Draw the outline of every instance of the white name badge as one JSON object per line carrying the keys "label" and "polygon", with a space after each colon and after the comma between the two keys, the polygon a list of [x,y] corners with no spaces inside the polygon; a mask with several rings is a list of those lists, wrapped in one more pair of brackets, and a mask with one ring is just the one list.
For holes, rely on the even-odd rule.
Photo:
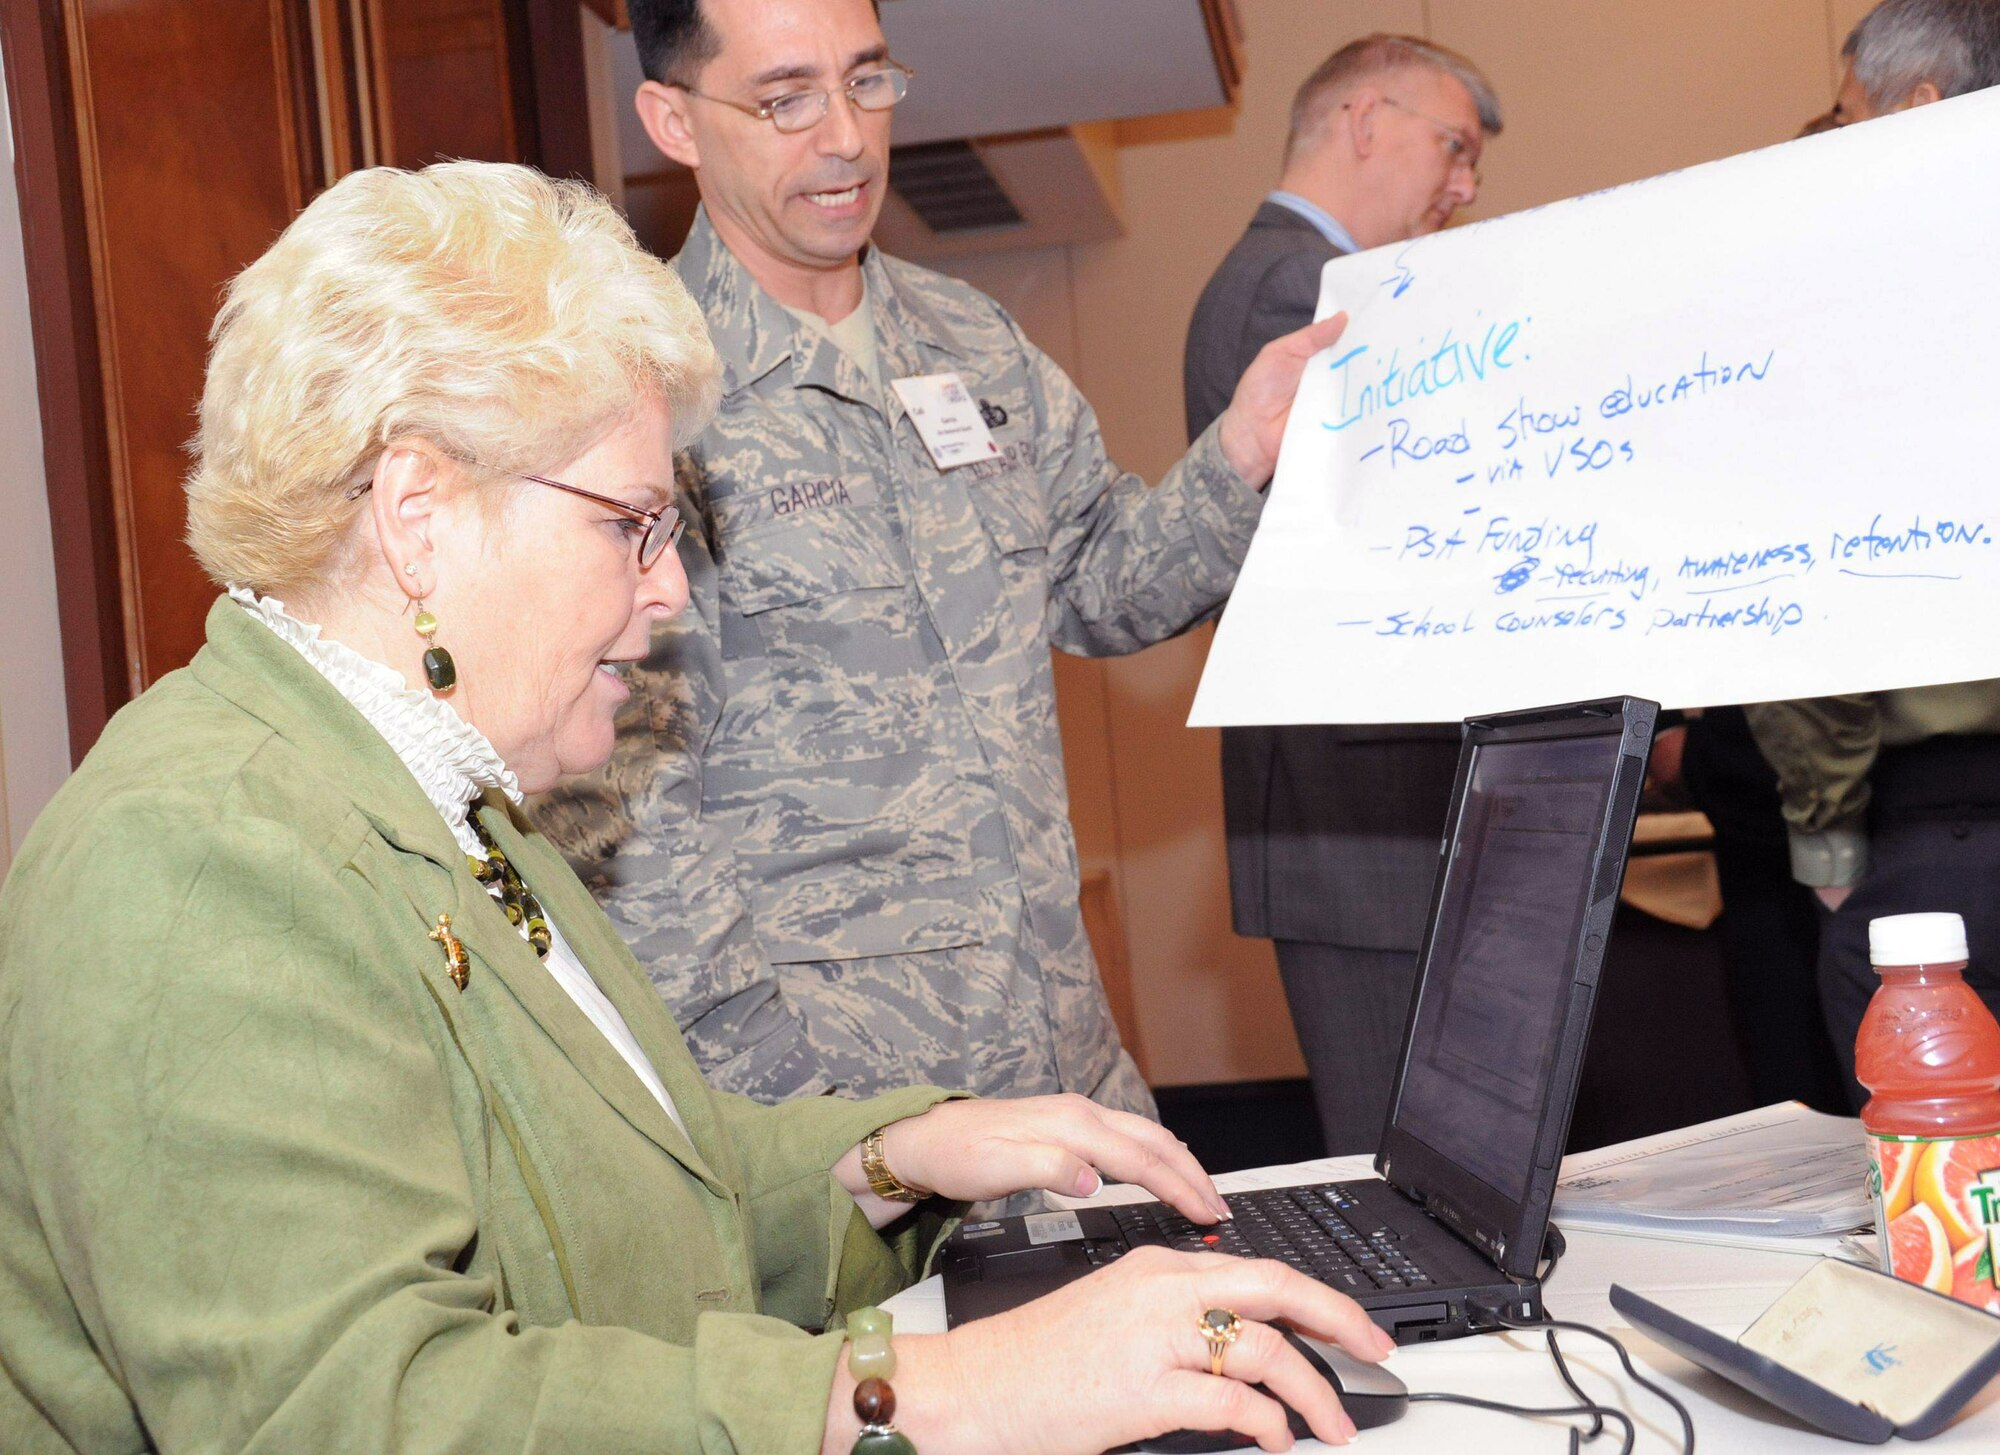
{"label": "white name badge", "polygon": [[891,384],[907,410],[936,466],[942,471],[1000,455],[978,407],[955,372],[893,380]]}

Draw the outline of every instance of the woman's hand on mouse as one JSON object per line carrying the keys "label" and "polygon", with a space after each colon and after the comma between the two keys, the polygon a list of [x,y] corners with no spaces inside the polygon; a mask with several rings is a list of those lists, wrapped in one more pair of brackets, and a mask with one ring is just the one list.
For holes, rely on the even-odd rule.
{"label": "woman's hand on mouse", "polygon": [[[897,1336],[897,1424],[926,1455],[1087,1455],[1180,1429],[1240,1431],[1267,1451],[1287,1451],[1294,1442],[1283,1403],[1298,1411],[1318,1439],[1337,1445],[1351,1440],[1355,1430],[1327,1381],[1272,1323],[1279,1320],[1368,1362],[1380,1361],[1395,1347],[1353,1300],[1278,1262],[1141,1247],[1111,1265],[1029,1304],[937,1336]],[[1224,1352],[1222,1378],[1210,1374],[1209,1346],[1197,1325],[1211,1307],[1232,1310],[1242,1321],[1240,1335]],[[846,1452],[858,1427],[848,1406],[853,1384],[843,1370],[835,1379],[825,1450]]]}

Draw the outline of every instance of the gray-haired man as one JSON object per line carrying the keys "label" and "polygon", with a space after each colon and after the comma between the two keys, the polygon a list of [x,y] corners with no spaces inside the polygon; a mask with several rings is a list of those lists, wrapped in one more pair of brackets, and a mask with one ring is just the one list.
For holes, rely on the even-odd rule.
{"label": "gray-haired man", "polygon": [[[1865,1094],[1851,1075],[1858,1025],[1876,984],[1868,953],[1868,921],[1873,917],[1919,911],[1956,911],[1965,917],[1972,958],[1966,981],[2000,1014],[2000,766],[2000,680],[1748,706],[1745,713],[1761,751],[1777,772],[1795,879],[1813,889],[1823,909],[1817,972],[1828,1029],[1857,1108]],[[1847,125],[2000,84],[2000,0],[1884,0],[1855,27],[1842,49],[1848,63],[1832,114],[1836,125]]]}
{"label": "gray-haired man", "polygon": [[[1457,755],[1457,725],[1228,729],[1223,734],[1224,799],[1235,928],[1240,934],[1272,938],[1330,1152],[1371,1151],[1381,1130],[1415,971]],[[1475,196],[1483,141],[1502,129],[1498,103],[1488,82],[1465,57],[1412,37],[1373,35],[1336,50],[1298,90],[1280,179],[1204,290],[1190,325],[1183,371],[1189,436],[1209,428],[1260,347],[1312,320],[1322,267],[1331,257],[1436,231]]]}
{"label": "gray-haired man", "polygon": [[1846,67],[1830,117],[1837,127],[2000,84],[2000,4],[1993,0],[1885,0],[1859,22],[1842,46]]}

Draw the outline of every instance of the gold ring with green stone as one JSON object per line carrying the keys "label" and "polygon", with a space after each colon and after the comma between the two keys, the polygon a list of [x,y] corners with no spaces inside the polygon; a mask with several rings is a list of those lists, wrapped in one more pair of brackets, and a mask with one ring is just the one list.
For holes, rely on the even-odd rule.
{"label": "gold ring with green stone", "polygon": [[1223,1372],[1223,1360],[1226,1349],[1239,1339],[1243,1323],[1235,1312],[1221,1308],[1210,1308],[1199,1318],[1197,1327],[1208,1346],[1211,1375],[1221,1376]]}

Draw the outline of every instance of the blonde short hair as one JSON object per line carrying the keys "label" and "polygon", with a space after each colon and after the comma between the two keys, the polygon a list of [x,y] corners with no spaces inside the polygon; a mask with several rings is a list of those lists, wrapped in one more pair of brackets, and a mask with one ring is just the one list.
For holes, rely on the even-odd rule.
{"label": "blonde short hair", "polygon": [[592,189],[514,165],[451,161],[414,172],[380,168],[351,173],[314,200],[262,257],[234,277],[216,319],[188,488],[188,541],[210,577],[274,594],[306,594],[340,569],[343,546],[366,502],[353,494],[390,441],[418,436],[484,475],[548,469],[576,456],[651,397],[665,402],[681,445],[704,429],[717,403],[719,366],[698,306],[671,268],[641,248],[625,221]]}

